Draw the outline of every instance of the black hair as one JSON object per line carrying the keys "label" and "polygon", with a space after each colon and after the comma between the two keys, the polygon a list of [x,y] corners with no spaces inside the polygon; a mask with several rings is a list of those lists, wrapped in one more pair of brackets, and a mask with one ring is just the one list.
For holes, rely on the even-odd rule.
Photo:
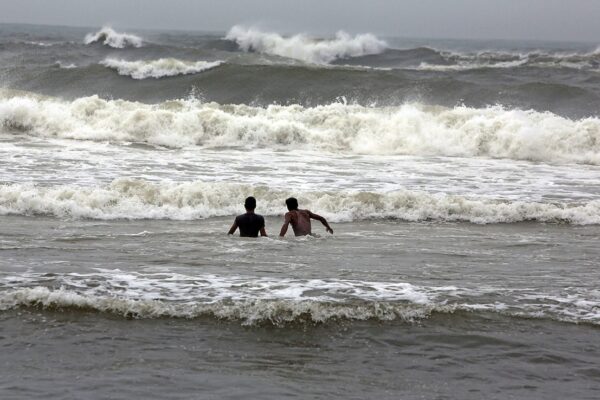
{"label": "black hair", "polygon": [[286,204],[289,211],[292,211],[298,209],[298,202],[296,198],[291,197],[287,199],[286,200]]}
{"label": "black hair", "polygon": [[244,205],[246,209],[250,210],[254,210],[256,207],[256,199],[252,196],[245,198],[245,201]]}

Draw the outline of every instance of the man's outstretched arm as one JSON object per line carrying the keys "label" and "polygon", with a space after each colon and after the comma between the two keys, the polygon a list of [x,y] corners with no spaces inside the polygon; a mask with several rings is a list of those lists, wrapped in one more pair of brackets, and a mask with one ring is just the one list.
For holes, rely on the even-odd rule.
{"label": "man's outstretched arm", "polygon": [[237,223],[235,220],[234,222],[230,229],[228,233],[228,235],[233,235],[236,230],[238,227]]}
{"label": "man's outstretched arm", "polygon": [[289,225],[291,221],[291,217],[290,213],[286,213],[283,226],[282,227],[279,236],[282,237],[287,233],[288,225]]}
{"label": "man's outstretched arm", "polygon": [[332,229],[325,218],[319,215],[307,210],[311,218],[319,221],[326,227],[326,231],[330,233],[331,234],[333,234],[333,230]]}

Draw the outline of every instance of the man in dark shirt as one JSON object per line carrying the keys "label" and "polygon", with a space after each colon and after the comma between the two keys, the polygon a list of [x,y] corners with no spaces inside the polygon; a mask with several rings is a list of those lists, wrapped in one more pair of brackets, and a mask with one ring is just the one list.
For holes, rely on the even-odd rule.
{"label": "man in dark shirt", "polygon": [[237,228],[239,228],[241,237],[258,237],[258,233],[260,232],[261,236],[267,236],[265,228],[265,224],[263,216],[254,213],[256,206],[256,199],[251,196],[245,199],[245,203],[246,213],[236,217],[235,220],[228,233],[230,235],[234,234]]}

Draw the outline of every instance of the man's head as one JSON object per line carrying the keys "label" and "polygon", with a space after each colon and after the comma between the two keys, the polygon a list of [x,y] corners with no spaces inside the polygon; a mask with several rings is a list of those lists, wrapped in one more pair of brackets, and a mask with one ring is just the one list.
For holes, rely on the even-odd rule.
{"label": "man's head", "polygon": [[245,198],[245,202],[244,205],[247,211],[254,211],[256,207],[256,199],[252,196]]}
{"label": "man's head", "polygon": [[291,197],[291,198],[286,199],[286,204],[289,211],[297,210],[298,208],[298,202],[296,198]]}

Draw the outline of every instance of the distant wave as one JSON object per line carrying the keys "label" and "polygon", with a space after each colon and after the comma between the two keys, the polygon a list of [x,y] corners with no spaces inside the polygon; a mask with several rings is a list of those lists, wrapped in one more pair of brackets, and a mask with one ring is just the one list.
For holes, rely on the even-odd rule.
{"label": "distant wave", "polygon": [[424,71],[463,71],[488,68],[495,69],[505,69],[516,68],[527,64],[527,60],[518,60],[516,61],[510,61],[490,63],[463,62],[456,64],[432,64],[424,62],[415,68],[413,69]]}
{"label": "distant wave", "polygon": [[30,45],[41,47],[50,47],[58,44],[62,44],[64,42],[48,42],[30,41],[26,41],[22,43],[24,43]]}
{"label": "distant wave", "polygon": [[443,51],[436,50],[445,62],[438,64],[425,61],[421,62],[415,69],[421,70],[444,71],[459,71],[490,68],[495,69],[508,69],[522,67],[555,68],[565,68],[585,70],[596,70],[600,69],[600,52],[597,50],[590,52],[576,53],[578,52],[548,52],[540,51],[518,52],[496,51],[482,51],[474,53],[467,53]]}
{"label": "distant wave", "polygon": [[129,76],[135,79],[159,78],[180,75],[199,73],[217,67],[223,63],[220,61],[211,62],[205,61],[198,61],[194,62],[188,61],[184,61],[172,58],[163,58],[155,60],[148,60],[130,61],[107,58],[101,62],[102,65],[116,70],[121,75]]}
{"label": "distant wave", "polygon": [[85,36],[84,42],[85,44],[100,43],[110,47],[116,48],[137,47],[141,47],[143,43],[142,38],[132,34],[115,32],[112,28],[106,26],[94,33],[90,33]]}
{"label": "distant wave", "polygon": [[226,36],[227,40],[235,41],[243,51],[251,51],[295,59],[311,63],[325,64],[338,59],[382,53],[387,47],[387,43],[372,34],[359,34],[353,37],[347,33],[341,31],[337,33],[334,39],[315,40],[305,35],[300,34],[289,37],[284,37],[279,34],[270,32],[264,32],[256,29],[239,26],[233,26]]}
{"label": "distant wave", "polygon": [[433,71],[464,71],[482,69],[513,69],[525,67],[542,68],[561,68],[591,71],[600,71],[600,52],[596,51],[584,52],[562,52],[526,51],[520,52],[500,51],[456,52],[424,47],[403,49],[388,49],[381,54],[364,56],[336,62],[336,64],[350,64],[358,66],[366,66],[382,68]]}
{"label": "distant wave", "polygon": [[304,107],[299,105],[258,107],[243,105],[222,105],[191,100],[171,101],[156,105],[118,100],[103,100],[96,96],[80,98],[72,102],[18,95],[14,97],[0,98],[0,132],[19,132],[37,136],[97,141],[138,142],[175,148],[190,146],[219,147],[229,146],[291,148],[362,154],[440,155],[447,156],[504,158],[555,163],[570,162],[600,165],[600,118],[573,120],[547,112],[512,110],[497,106],[480,109],[462,106],[453,108],[407,104],[397,107],[368,107],[337,103],[313,107]]}
{"label": "distant wave", "polygon": [[451,286],[419,286],[404,282],[377,282],[335,279],[289,279],[204,275],[186,275],[171,273],[146,274],[114,270],[100,270],[96,273],[51,274],[29,273],[0,276],[0,310],[8,310],[20,307],[39,307],[49,309],[81,309],[139,318],[186,318],[211,317],[227,320],[237,320],[246,325],[269,323],[279,326],[291,323],[326,323],[338,320],[417,321],[438,313],[451,314],[459,311],[500,313],[504,315],[531,318],[547,318],[566,322],[600,324],[600,299],[595,291],[584,290],[555,293],[539,292],[533,289],[518,289],[486,287],[470,289]]}
{"label": "distant wave", "polygon": [[330,191],[291,192],[270,189],[266,187],[230,183],[200,182],[174,183],[168,182],[156,183],[135,179],[118,179],[106,186],[86,187],[67,185],[45,187],[26,184],[10,184],[0,185],[0,215],[46,215],[67,218],[116,219],[162,219],[189,220],[237,214],[245,197],[251,192],[261,200],[261,213],[268,215],[280,215],[283,211],[282,205],[285,198],[296,195],[308,209],[314,208],[333,221],[346,221],[390,218],[411,221],[462,221],[481,224],[532,221],[567,223],[580,225],[600,224],[600,200],[594,200],[587,203],[548,203],[471,198],[457,195],[433,194],[421,191],[402,190],[384,193],[376,192]]}

